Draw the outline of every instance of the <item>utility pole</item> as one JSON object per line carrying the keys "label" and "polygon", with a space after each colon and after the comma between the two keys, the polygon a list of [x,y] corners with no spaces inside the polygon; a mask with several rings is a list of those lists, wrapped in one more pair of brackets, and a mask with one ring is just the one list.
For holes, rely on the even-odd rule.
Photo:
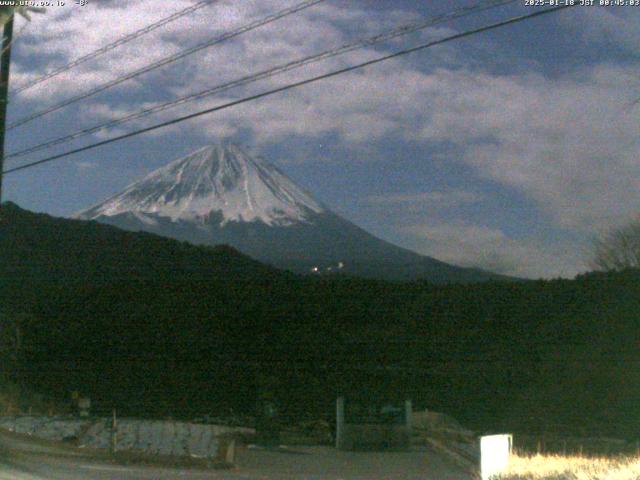
{"label": "utility pole", "polygon": [[6,117],[8,100],[11,46],[13,34],[14,19],[15,15],[12,15],[4,26],[2,46],[2,53],[0,57],[0,207],[1,209],[2,197],[3,170],[4,168]]}

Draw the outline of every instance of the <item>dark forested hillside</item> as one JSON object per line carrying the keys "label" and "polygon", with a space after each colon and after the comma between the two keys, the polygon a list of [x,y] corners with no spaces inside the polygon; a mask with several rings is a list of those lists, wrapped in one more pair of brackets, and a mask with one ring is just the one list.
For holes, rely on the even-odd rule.
{"label": "dark forested hillside", "polygon": [[572,280],[437,286],[426,283],[391,283],[343,277],[302,277],[268,268],[226,247],[197,247],[148,234],[124,232],[108,226],[33,214],[5,203],[0,220],[0,317],[5,341],[18,320],[24,337],[18,360],[4,373],[12,376],[19,367],[19,381],[61,396],[76,388],[92,396],[98,409],[117,405],[124,414],[188,416],[230,409],[250,411],[259,393],[268,387],[293,413],[319,414],[330,410],[336,390],[407,390],[417,406],[446,411],[478,429],[553,430],[634,435],[640,425],[636,401],[640,394],[640,272],[588,274]]}

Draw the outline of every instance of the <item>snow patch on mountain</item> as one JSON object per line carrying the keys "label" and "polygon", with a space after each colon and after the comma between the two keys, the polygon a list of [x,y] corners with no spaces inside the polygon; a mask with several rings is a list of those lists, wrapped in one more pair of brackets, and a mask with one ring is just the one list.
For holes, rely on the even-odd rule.
{"label": "snow patch on mountain", "polygon": [[273,165],[261,158],[252,156],[237,145],[211,145],[200,149],[153,172],[141,180],[132,184],[122,192],[97,205],[77,214],[76,218],[95,219],[102,216],[111,217],[122,214],[131,214],[147,225],[154,222],[153,216],[167,217],[174,221],[201,221],[218,212],[222,214],[222,226],[228,222],[246,222],[261,221],[268,225],[286,226],[299,222],[307,222],[310,215],[325,212],[324,207]]}

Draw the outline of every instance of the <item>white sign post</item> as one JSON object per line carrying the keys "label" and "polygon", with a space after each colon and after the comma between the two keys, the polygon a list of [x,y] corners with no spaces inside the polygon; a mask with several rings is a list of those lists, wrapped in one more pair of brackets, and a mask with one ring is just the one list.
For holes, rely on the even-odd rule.
{"label": "white sign post", "polygon": [[492,435],[480,437],[480,470],[482,480],[490,480],[492,476],[498,474],[507,468],[512,449],[513,441],[511,434],[502,434],[498,435]]}

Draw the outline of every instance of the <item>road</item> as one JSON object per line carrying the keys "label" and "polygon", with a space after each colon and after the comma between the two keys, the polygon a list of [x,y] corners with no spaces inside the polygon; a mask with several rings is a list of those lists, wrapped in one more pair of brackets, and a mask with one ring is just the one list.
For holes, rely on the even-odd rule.
{"label": "road", "polygon": [[236,468],[229,470],[184,469],[138,465],[134,466],[116,465],[83,451],[49,444],[42,444],[19,438],[7,433],[0,433],[0,480],[161,480],[170,479],[203,480],[409,480],[470,480],[469,476],[460,471],[446,459],[428,450],[405,452],[373,453],[339,452],[327,447],[306,447],[276,451],[242,448],[238,450]]}

